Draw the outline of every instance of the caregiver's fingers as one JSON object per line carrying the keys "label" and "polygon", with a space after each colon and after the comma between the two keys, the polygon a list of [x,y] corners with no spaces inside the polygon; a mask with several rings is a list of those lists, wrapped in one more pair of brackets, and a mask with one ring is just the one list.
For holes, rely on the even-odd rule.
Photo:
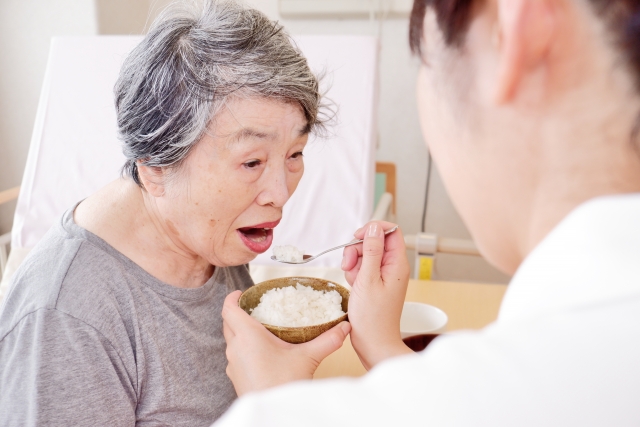
{"label": "caregiver's fingers", "polygon": [[345,272],[345,277],[349,285],[353,286],[361,267],[362,263],[362,256],[357,259],[356,265],[350,270]]}
{"label": "caregiver's fingers", "polygon": [[385,249],[385,240],[383,228],[379,222],[373,222],[368,224],[366,232],[364,236],[362,260],[362,264],[358,276],[359,282],[367,285],[380,282],[380,270]]}
{"label": "caregiver's fingers", "polygon": [[[404,254],[406,250],[406,246],[404,241],[404,237],[400,227],[394,232],[385,236],[385,252],[392,253],[400,253]],[[385,232],[397,226],[397,225],[389,222],[379,221],[374,221],[380,225]],[[356,232],[356,236],[360,239],[364,238],[369,226],[374,223],[370,222]],[[355,248],[359,255],[362,256],[363,252],[363,248],[362,244],[350,246],[351,248]]]}
{"label": "caregiver's fingers", "polygon": [[391,253],[400,253],[405,254],[406,248],[404,237],[402,231],[399,226],[398,229],[394,232],[385,236],[385,251]]}
{"label": "caregiver's fingers", "polygon": [[226,342],[229,343],[229,341],[235,337],[235,335],[229,326],[226,321],[223,320],[223,335],[225,339]]}
{"label": "caregiver's fingers", "polygon": [[385,273],[389,268],[393,269],[396,267],[406,264],[408,265],[408,262],[403,234],[399,230],[387,236],[385,240],[385,252],[381,270]]}
{"label": "caregiver's fingers", "polygon": [[[398,229],[391,234],[385,235],[385,252],[389,252],[393,253],[398,252],[404,253],[406,250],[406,246],[404,241],[404,237],[402,231],[399,226]],[[386,231],[391,229],[396,226],[396,224],[380,221],[375,222],[381,225],[382,229]],[[360,231],[361,239],[363,238],[367,229],[373,222],[367,224],[367,226],[363,227],[362,231]]]}
{"label": "caregiver's fingers", "polygon": [[225,298],[224,305],[227,306],[228,304],[232,306],[238,307],[238,303],[239,299],[242,294],[242,291],[238,290],[232,292]]}
{"label": "caregiver's fingers", "polygon": [[[359,229],[354,233],[354,237],[360,240],[363,239],[370,224],[374,223],[380,224],[383,230],[386,231],[391,229],[398,225],[393,223],[384,221],[373,221],[368,223],[364,226]],[[396,233],[391,233],[394,234]]]}
{"label": "caregiver's fingers", "polygon": [[228,295],[225,299],[222,311],[222,317],[225,325],[227,325],[230,330],[234,335],[242,332],[242,330],[253,327],[256,321],[238,306],[238,301],[242,292],[240,291],[234,291]]}
{"label": "caregiver's fingers", "polygon": [[318,366],[321,361],[341,347],[344,341],[351,330],[351,326],[349,322],[344,321],[310,341],[299,345],[299,349],[306,353]]}
{"label": "caregiver's fingers", "polygon": [[341,262],[341,267],[343,271],[347,271],[351,270],[355,266],[360,255],[357,249],[353,246],[349,246],[344,248],[343,255],[342,264]]}

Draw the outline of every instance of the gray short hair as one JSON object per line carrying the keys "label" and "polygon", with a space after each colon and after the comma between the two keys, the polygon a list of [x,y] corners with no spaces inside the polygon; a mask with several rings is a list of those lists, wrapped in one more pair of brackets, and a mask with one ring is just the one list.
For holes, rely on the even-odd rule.
{"label": "gray short hair", "polygon": [[123,168],[123,175],[132,177],[137,184],[141,186],[136,163],[158,167],[178,167],[206,131],[211,120],[230,96],[265,97],[299,104],[307,121],[307,130],[312,133],[322,128],[329,114],[323,114],[318,79],[311,71],[305,58],[279,23],[271,21],[259,11],[245,7],[233,1],[204,0],[205,2],[172,4],[156,20],[143,40],[126,58],[114,89],[119,134],[127,160]]}

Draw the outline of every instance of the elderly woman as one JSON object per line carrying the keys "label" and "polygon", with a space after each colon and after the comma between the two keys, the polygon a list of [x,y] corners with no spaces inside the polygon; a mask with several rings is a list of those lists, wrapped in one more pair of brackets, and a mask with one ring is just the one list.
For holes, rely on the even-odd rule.
{"label": "elderly woman", "polygon": [[[240,399],[220,425],[237,427],[258,425],[291,426],[640,426],[640,149],[638,119],[640,112],[640,0],[415,0],[411,23],[411,46],[422,59],[417,90],[422,129],[451,197],[486,259],[513,276],[497,322],[480,331],[451,334],[438,338],[422,354],[412,354],[399,337],[399,315],[409,272],[402,237],[397,232],[384,239],[382,230],[390,225],[373,223],[355,233],[365,247],[345,249],[343,267],[353,286],[349,307],[352,344],[367,369],[375,368],[361,380],[337,380],[318,383],[303,382]],[[301,355],[281,346],[235,304],[238,292],[230,294],[223,310],[231,379],[240,394],[311,377],[318,355]]]}
{"label": "elderly woman", "polygon": [[[320,125],[318,83],[302,55],[283,30],[260,13],[231,2],[209,2],[200,8],[174,7],[161,16],[125,62],[114,90],[118,124],[126,158],[123,176],[67,211],[16,273],[0,317],[0,425],[103,426],[204,426],[213,423],[230,405],[237,395],[225,372],[227,364],[220,312],[227,293],[253,285],[246,264],[269,247],[284,206],[304,173],[302,153],[310,133]],[[341,329],[328,335],[327,353],[339,347],[344,335]]]}

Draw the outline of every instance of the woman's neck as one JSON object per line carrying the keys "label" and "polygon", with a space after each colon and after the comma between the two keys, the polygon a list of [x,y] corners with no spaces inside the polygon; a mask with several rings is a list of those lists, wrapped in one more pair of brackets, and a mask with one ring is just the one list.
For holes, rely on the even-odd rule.
{"label": "woman's neck", "polygon": [[122,178],[113,182],[82,202],[73,214],[77,224],[97,235],[157,279],[177,287],[186,288],[195,288],[201,286],[212,276],[214,268],[209,262],[191,251],[168,230],[168,222],[164,220],[154,201],[141,189],[129,179]]}
{"label": "woman's neck", "polygon": [[640,141],[632,141],[629,123],[620,123],[619,127],[611,126],[608,133],[575,136],[570,144],[555,143],[555,149],[549,151],[545,167],[531,200],[531,209],[529,226],[522,237],[520,251],[525,256],[533,250],[553,228],[557,226],[569,213],[583,203],[596,197],[632,193],[640,193]]}

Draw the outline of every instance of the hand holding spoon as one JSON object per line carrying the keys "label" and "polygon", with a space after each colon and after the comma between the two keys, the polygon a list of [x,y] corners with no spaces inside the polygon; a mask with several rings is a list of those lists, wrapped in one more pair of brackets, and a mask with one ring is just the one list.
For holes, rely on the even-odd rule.
{"label": "hand holding spoon", "polygon": [[[309,262],[327,253],[338,249],[364,242],[361,240],[355,240],[342,245],[331,248],[313,256],[311,255],[303,255],[302,261],[286,261],[277,259],[275,256],[271,256],[271,259],[282,263],[293,264],[304,264]],[[385,236],[397,230],[398,226],[396,226],[386,231],[385,232]]]}

